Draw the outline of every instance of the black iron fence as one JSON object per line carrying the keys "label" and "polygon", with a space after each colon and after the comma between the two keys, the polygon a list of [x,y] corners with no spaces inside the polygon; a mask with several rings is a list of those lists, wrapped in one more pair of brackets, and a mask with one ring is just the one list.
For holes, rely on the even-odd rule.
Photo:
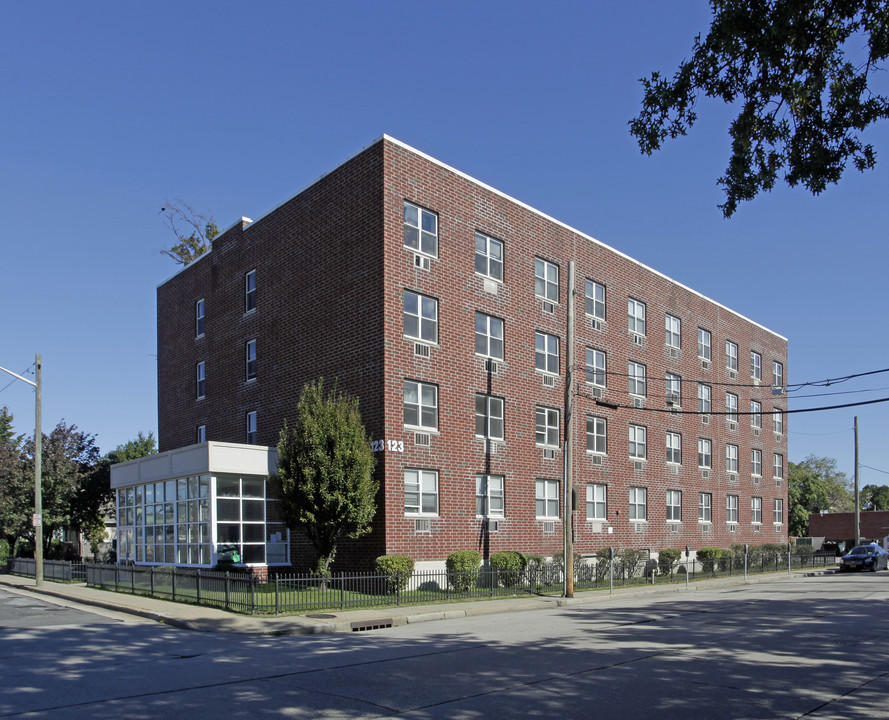
{"label": "black iron fence", "polygon": [[[68,583],[75,582],[84,582],[86,578],[85,564],[76,562],[44,560],[43,565],[43,576],[45,580]],[[7,561],[8,571],[12,574],[28,577],[36,577],[36,561],[32,558],[12,558]]]}

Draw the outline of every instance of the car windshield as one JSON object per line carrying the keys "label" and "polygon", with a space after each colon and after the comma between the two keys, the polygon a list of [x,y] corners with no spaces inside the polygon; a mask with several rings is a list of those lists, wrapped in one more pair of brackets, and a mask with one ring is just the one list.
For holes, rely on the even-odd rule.
{"label": "car windshield", "polygon": [[860,546],[852,549],[849,555],[867,555],[875,553],[873,547],[866,547]]}

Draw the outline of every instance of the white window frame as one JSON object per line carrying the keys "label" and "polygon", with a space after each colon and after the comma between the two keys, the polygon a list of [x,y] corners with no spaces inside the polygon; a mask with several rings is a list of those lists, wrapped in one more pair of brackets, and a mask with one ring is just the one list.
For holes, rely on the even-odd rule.
{"label": "white window frame", "polygon": [[245,376],[247,382],[255,381],[257,377],[257,341],[254,339],[249,341],[245,345]]}
{"label": "white window frame", "polygon": [[642,302],[628,297],[628,329],[630,333],[644,337],[646,334],[646,305]]}
{"label": "white window frame", "polygon": [[762,425],[762,404],[752,399],[750,403],[751,421],[751,427],[755,429],[761,429]]}
{"label": "white window frame", "polygon": [[505,480],[504,475],[476,474],[476,518],[505,518]]}
{"label": "white window frame", "polygon": [[[505,436],[504,403],[504,398],[485,394],[475,394],[476,419],[475,436],[483,438],[502,441]],[[479,435],[480,423],[482,432]]]}
{"label": "white window frame", "polygon": [[[404,506],[405,516],[413,517],[418,516],[434,517],[439,515],[439,475],[437,470],[417,468],[404,468]],[[409,494],[416,494],[416,504],[407,505]],[[433,509],[424,509],[424,506],[428,507],[431,503]]]}
{"label": "white window frame", "polygon": [[430,344],[438,344],[438,299],[405,289],[403,295],[403,330],[404,336],[414,341]]}
{"label": "white window frame", "polygon": [[202,298],[195,302],[195,326],[196,338],[202,338],[205,334],[205,300]]}
{"label": "white window frame", "polygon": [[245,314],[255,311],[257,307],[257,301],[256,294],[257,288],[256,271],[255,269],[245,273]]}
{"label": "white window frame", "polygon": [[773,524],[782,526],[784,518],[784,502],[782,498],[775,498],[773,501]]}
{"label": "white window frame", "polygon": [[196,435],[197,443],[201,443],[206,442],[206,425],[198,425],[196,431]]}
{"label": "white window frame", "polygon": [[738,369],[738,345],[730,340],[726,340],[726,368],[730,370],[737,371]]}
{"label": "white window frame", "polygon": [[681,349],[681,319],[666,313],[665,320],[665,346],[677,349]]}
{"label": "white window frame", "polygon": [[751,496],[751,524],[755,524],[757,525],[762,523],[762,498],[757,496]]}
{"label": "white window frame", "polygon": [[710,331],[698,327],[698,357],[703,360],[710,361],[712,356],[712,336]]}
{"label": "white window frame", "polygon": [[642,397],[646,397],[647,391],[647,369],[645,365],[634,361],[628,361],[628,391],[630,395]]}
{"label": "white window frame", "polygon": [[475,315],[475,351],[478,356],[502,361],[504,357],[504,321],[499,318],[477,311]]}
{"label": "white window frame", "polygon": [[665,375],[665,390],[667,399],[671,399],[671,397],[675,397],[675,403],[681,405],[681,387],[682,381],[679,375],[668,371]]}
{"label": "white window frame", "polygon": [[607,422],[606,418],[588,415],[586,417],[586,451],[589,453],[603,455],[607,454]]}
{"label": "white window frame", "polygon": [[671,432],[667,432],[665,436],[666,442],[666,460],[667,464],[682,465],[682,439],[680,433]]}
{"label": "white window frame", "polygon": [[[439,410],[438,397],[438,387],[432,384],[406,379],[404,383],[404,424],[406,428],[436,432],[438,431]],[[417,424],[409,423],[407,417],[409,408],[416,412]],[[417,402],[408,403],[408,394],[411,390],[416,393]],[[434,423],[427,423],[430,413],[434,416]]]}
{"label": "white window frame", "polygon": [[560,288],[559,281],[559,266],[541,258],[535,256],[535,295],[544,301],[554,304],[559,304],[559,299]]}
{"label": "white window frame", "polygon": [[738,523],[738,505],[739,495],[726,495],[726,523]]}
{"label": "white window frame", "polygon": [[[405,200],[403,213],[404,235],[404,246],[413,252],[434,258],[438,258],[438,215],[431,211],[420,206]],[[409,235],[415,233],[416,245],[409,242]],[[428,247],[430,243],[424,242],[431,239],[432,248]],[[427,221],[431,224],[432,229],[430,231]],[[415,214],[415,219],[408,217]]]}
{"label": "white window frame", "polygon": [[560,367],[560,337],[536,330],[535,335],[535,367],[537,371],[553,375],[558,375]]}
{"label": "white window frame", "polygon": [[250,411],[246,413],[246,440],[247,444],[257,444],[258,438],[258,430],[257,411]]}
{"label": "white window frame", "polygon": [[738,446],[733,444],[726,444],[726,472],[731,473],[738,473]]}
{"label": "white window frame", "polygon": [[762,450],[755,448],[751,448],[751,475],[761,477],[762,475]]}
{"label": "white window frame", "polygon": [[712,494],[705,492],[699,492],[698,513],[698,521],[704,523],[708,523],[712,522]]}
{"label": "white window frame", "polygon": [[605,521],[607,518],[607,485],[600,483],[588,483],[586,487],[586,519],[589,521]]}
{"label": "white window frame", "polygon": [[779,408],[773,408],[772,416],[773,424],[773,430],[775,434],[784,434],[784,426],[783,411]]}
{"label": "white window frame", "polygon": [[606,287],[602,284],[589,279],[585,279],[585,314],[601,321],[606,321]]}
{"label": "white window frame", "polygon": [[707,438],[698,438],[698,468],[712,469],[712,440]]}
{"label": "white window frame", "polygon": [[667,522],[682,522],[682,490],[667,490],[665,498],[666,506],[666,518]]}
{"label": "white window frame", "polygon": [[603,388],[607,386],[607,356],[605,352],[594,348],[586,347],[586,383]]}
{"label": "white window frame", "polygon": [[726,420],[733,422],[737,422],[738,418],[738,396],[732,393],[727,392],[725,401],[726,415]]}
{"label": "white window frame", "polygon": [[702,383],[698,383],[698,412],[705,414],[710,414],[712,411],[712,390],[710,386]]}
{"label": "white window frame", "polygon": [[537,478],[535,482],[535,517],[539,520],[559,520],[560,501],[559,481],[549,479]]}
{"label": "white window frame", "polygon": [[537,447],[554,448],[559,448],[560,410],[542,406],[536,406],[536,431],[535,435]]}
{"label": "white window frame", "polygon": [[751,350],[751,378],[758,381],[762,381],[762,355],[759,353]]}
{"label": "white window frame", "polygon": [[633,460],[647,460],[647,428],[644,426],[630,424],[628,430],[629,446],[628,444],[629,457]]}
{"label": "white window frame", "polygon": [[475,272],[484,277],[502,283],[504,262],[503,243],[479,231],[475,231]]}
{"label": "white window frame", "polygon": [[206,397],[206,361],[201,361],[196,364],[196,399],[200,400]]}
{"label": "white window frame", "polygon": [[632,521],[647,521],[647,487],[631,486],[629,489],[629,519]]}
{"label": "white window frame", "polygon": [[773,364],[773,386],[778,387],[783,387],[784,383],[784,367],[782,363],[774,359]]}
{"label": "white window frame", "polygon": [[773,458],[773,479],[784,479],[784,458],[783,454],[779,453],[774,453]]}

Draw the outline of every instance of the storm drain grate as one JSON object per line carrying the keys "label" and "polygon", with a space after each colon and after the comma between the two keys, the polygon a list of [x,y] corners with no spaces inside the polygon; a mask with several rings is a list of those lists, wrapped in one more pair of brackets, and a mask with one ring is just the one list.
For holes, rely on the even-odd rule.
{"label": "storm drain grate", "polygon": [[353,632],[359,632],[372,630],[389,628],[393,627],[393,619],[378,619],[378,620],[359,622],[355,622],[351,623],[351,628]]}

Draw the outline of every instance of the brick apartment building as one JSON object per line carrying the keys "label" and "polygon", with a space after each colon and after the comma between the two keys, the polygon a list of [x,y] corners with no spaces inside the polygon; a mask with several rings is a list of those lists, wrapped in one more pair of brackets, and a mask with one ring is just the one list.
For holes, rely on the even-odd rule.
{"label": "brick apartment building", "polygon": [[[385,135],[256,222],[243,219],[213,240],[212,250],[157,288],[159,439],[163,460],[121,467],[113,483],[123,504],[129,554],[139,562],[209,563],[222,540],[240,544],[245,562],[308,564],[305,548],[295,536],[285,553],[286,530],[275,523],[274,502],[250,525],[231,498],[265,497],[258,484],[286,418],[292,418],[303,383],[322,377],[356,396],[378,460],[376,473],[382,489],[373,534],[340,549],[341,568],[366,566],[383,553],[407,553],[423,568],[440,564],[453,549],[514,550],[551,555],[561,549],[569,291],[575,293],[572,463],[576,502],[573,518],[576,553],[590,553],[609,546],[650,550],[786,541],[786,405],[787,341],[783,337],[595,240]],[[248,445],[268,446],[268,460],[253,456],[251,480],[226,471],[225,463]],[[196,501],[197,527],[183,529],[170,493],[180,502]],[[177,464],[176,458],[196,444],[206,450],[196,461]],[[147,523],[148,488],[154,484],[154,525]],[[576,267],[574,287],[569,288],[569,263]]]}

